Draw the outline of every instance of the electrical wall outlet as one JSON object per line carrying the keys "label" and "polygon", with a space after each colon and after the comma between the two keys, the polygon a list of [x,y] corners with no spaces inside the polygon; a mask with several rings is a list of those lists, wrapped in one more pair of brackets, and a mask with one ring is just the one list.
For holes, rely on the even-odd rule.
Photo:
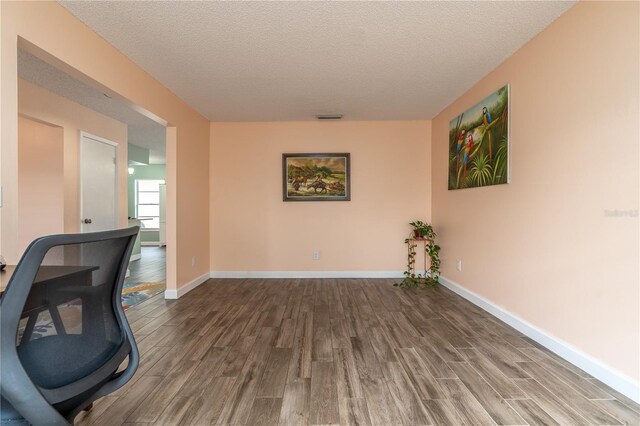
{"label": "electrical wall outlet", "polygon": [[458,271],[462,271],[462,260],[457,260],[456,265],[456,270]]}
{"label": "electrical wall outlet", "polygon": [[192,256],[192,267],[195,267],[196,261],[196,257],[194,256]]}
{"label": "electrical wall outlet", "polygon": [[312,259],[315,260],[319,260],[320,258],[320,251],[318,250],[314,250],[312,254]]}

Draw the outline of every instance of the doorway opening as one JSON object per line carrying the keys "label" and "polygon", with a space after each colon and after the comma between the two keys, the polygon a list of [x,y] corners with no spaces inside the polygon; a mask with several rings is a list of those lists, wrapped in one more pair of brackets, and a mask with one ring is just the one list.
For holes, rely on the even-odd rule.
{"label": "doorway opening", "polygon": [[[160,234],[166,235],[166,221],[160,214],[160,194],[145,194],[146,199],[136,203],[135,180],[143,181],[145,175],[166,167],[166,123],[125,100],[88,80],[80,79],[45,61],[36,48],[23,49],[18,47],[18,82],[19,114],[34,120],[45,122],[58,129],[63,136],[61,140],[64,170],[58,171],[59,178],[55,183],[59,202],[53,215],[64,219],[57,222],[57,233],[89,232],[138,225],[143,229],[138,236],[136,244],[137,252],[132,256],[123,292],[123,304],[125,309],[165,291],[167,279],[166,243],[166,237],[160,240]],[[167,181],[163,170],[161,179],[164,186],[174,184]],[[20,174],[28,173],[33,167],[20,168]],[[21,182],[30,182],[28,174]],[[175,250],[170,250],[170,256],[175,255]],[[164,225],[161,233],[161,219]],[[42,235],[30,235],[34,238]]]}
{"label": "doorway opening", "polygon": [[129,269],[130,273],[123,291],[123,298],[126,308],[166,290],[166,182],[165,178],[166,168],[165,164],[150,164],[146,166],[129,166],[129,222],[131,226],[140,226],[140,231],[132,255]]}

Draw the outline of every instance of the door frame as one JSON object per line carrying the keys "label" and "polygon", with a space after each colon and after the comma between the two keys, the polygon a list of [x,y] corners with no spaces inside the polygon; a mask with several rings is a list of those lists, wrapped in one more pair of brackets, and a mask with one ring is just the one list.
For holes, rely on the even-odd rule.
{"label": "door frame", "polygon": [[78,172],[79,188],[80,233],[85,233],[83,219],[84,219],[83,208],[83,179],[82,172],[83,150],[83,142],[85,137],[96,142],[103,143],[115,147],[115,173],[113,185],[114,185],[114,229],[118,229],[119,219],[118,221],[119,203],[119,187],[118,183],[120,163],[119,162],[119,144],[109,140],[84,131],[79,131],[79,168]]}

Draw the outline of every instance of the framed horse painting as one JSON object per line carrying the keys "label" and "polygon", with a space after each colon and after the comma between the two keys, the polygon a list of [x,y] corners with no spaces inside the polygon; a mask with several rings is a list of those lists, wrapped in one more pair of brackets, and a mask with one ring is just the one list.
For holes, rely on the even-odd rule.
{"label": "framed horse painting", "polygon": [[350,181],[350,153],[286,153],[282,156],[283,178],[283,201],[349,201],[351,196]]}

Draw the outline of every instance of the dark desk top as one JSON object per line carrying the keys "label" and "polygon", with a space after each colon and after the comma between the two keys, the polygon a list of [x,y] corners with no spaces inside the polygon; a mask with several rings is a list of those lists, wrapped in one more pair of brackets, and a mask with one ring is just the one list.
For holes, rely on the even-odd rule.
{"label": "dark desk top", "polygon": [[[61,265],[42,265],[39,269],[33,284],[45,282],[58,278],[93,271],[99,268],[95,266]],[[4,270],[0,271],[0,293],[2,293],[8,284],[15,270],[16,265],[7,265]]]}

